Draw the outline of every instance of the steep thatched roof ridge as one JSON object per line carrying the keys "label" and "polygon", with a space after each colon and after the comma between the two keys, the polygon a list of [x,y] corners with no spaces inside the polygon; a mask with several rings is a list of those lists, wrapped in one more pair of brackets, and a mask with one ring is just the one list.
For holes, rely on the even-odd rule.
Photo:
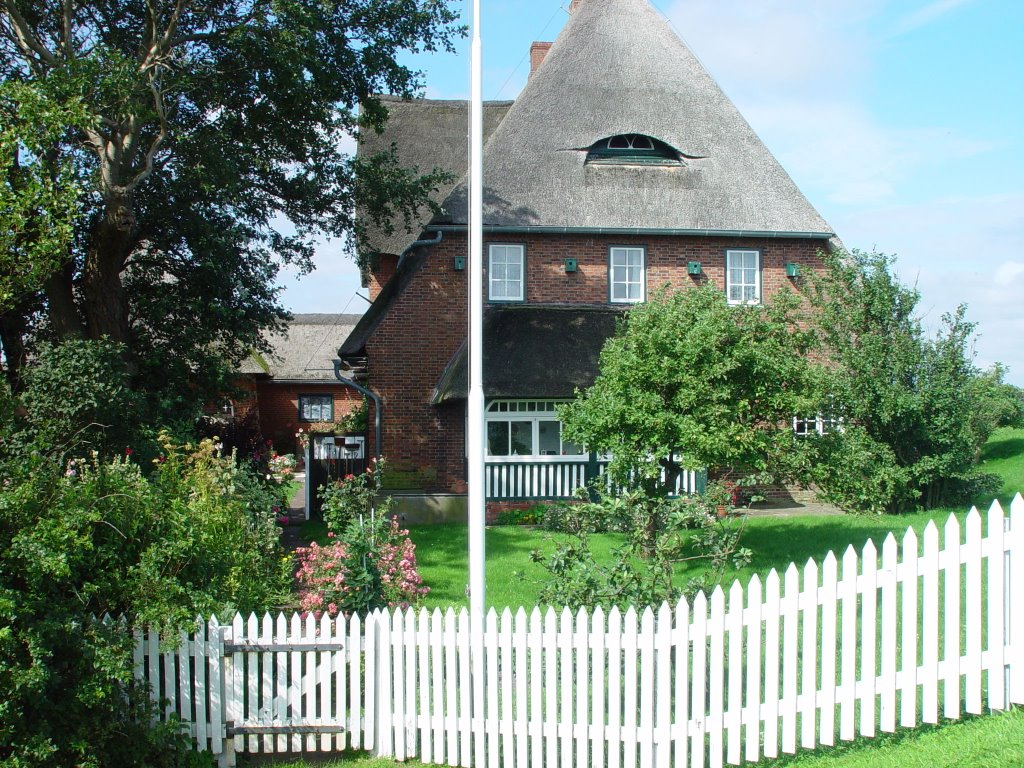
{"label": "steep thatched roof ridge", "polygon": [[[603,306],[569,305],[510,305],[490,307],[484,317],[483,328],[484,340],[483,383],[486,396],[524,398],[572,398],[576,388],[588,388],[597,376],[600,353],[605,341],[615,333],[617,321],[624,315],[622,309]],[[450,361],[437,386],[432,402],[436,404],[465,399],[467,392],[467,359],[465,342]]]}
{"label": "steep thatched roof ridge", "polygon": [[[804,196],[689,49],[646,0],[605,0],[580,3],[544,60],[487,143],[484,154],[484,226],[592,229],[627,229],[829,234],[833,231]],[[686,156],[683,166],[667,167],[585,164],[586,149],[601,138],[628,133],[643,134],[663,141]],[[466,188],[463,180],[444,203],[445,214],[433,223],[463,225],[467,222]]]}
{"label": "steep thatched roof ridge", "polygon": [[[378,97],[386,105],[389,116],[382,133],[367,129],[360,137],[358,155],[369,156],[386,151],[395,143],[400,166],[409,169],[418,168],[420,173],[429,173],[436,168],[452,174],[452,180],[431,195],[433,202],[439,203],[447,197],[468,167],[468,102],[456,100],[405,99],[387,95]],[[381,231],[369,233],[373,253],[400,254],[417,237],[431,217],[430,208],[424,207],[413,232],[406,232],[404,226],[396,221],[396,230],[389,235]],[[490,135],[512,105],[511,100],[484,103],[484,136]]]}
{"label": "steep thatched roof ridge", "polygon": [[360,319],[360,315],[344,314],[295,314],[284,334],[265,334],[272,347],[272,352],[268,355],[249,357],[240,368],[240,373],[270,376],[274,381],[335,381],[333,362],[340,344],[349,335]]}

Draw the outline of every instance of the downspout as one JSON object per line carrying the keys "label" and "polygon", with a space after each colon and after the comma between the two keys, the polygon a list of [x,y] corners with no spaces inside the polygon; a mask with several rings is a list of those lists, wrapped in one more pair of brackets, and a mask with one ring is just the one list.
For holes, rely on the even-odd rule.
{"label": "downspout", "polygon": [[439,244],[443,238],[443,231],[438,229],[436,238],[419,240],[413,242],[403,250],[399,257],[395,270],[396,274],[401,267],[407,255],[415,248],[425,246],[430,246]]}
{"label": "downspout", "polygon": [[380,462],[381,454],[381,410],[382,406],[380,397],[367,388],[342,375],[341,370],[342,361],[336,358],[333,362],[333,367],[335,376],[340,383],[357,391],[365,396],[370,398],[374,403],[375,419],[375,459]]}

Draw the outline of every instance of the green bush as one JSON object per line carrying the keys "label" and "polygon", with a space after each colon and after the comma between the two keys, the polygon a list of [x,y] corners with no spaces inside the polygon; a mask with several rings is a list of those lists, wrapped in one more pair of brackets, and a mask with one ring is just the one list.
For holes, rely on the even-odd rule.
{"label": "green bush", "polygon": [[41,344],[32,365],[26,368],[21,399],[31,439],[51,450],[62,450],[67,454],[83,454],[83,448],[91,448],[103,455],[118,454],[137,443],[140,423],[138,411],[139,404],[131,390],[123,346],[105,340],[69,340],[58,346]]}
{"label": "green bush", "polygon": [[494,521],[496,525],[508,526],[519,525],[536,525],[543,524],[549,512],[551,505],[539,504],[535,504],[525,509],[510,509],[502,511],[496,517]]}
{"label": "green bush", "polygon": [[358,475],[350,474],[321,488],[319,494],[322,500],[322,515],[329,528],[337,532],[345,528],[350,521],[357,520],[361,516],[366,519],[376,516],[388,517],[392,504],[391,496],[379,495],[385,473],[386,461],[372,459],[366,470]]}
{"label": "green bush", "polygon": [[122,626],[98,623],[96,616],[122,615],[130,625],[148,624],[169,633],[189,626],[198,614],[271,609],[286,593],[290,561],[281,558],[271,506],[273,497],[266,486],[207,441],[195,446],[179,446],[164,435],[161,455],[148,478],[130,456],[104,460],[96,454],[70,459],[38,449],[3,460],[4,485],[0,490],[0,691],[0,763],[21,766],[77,766],[184,765],[188,759],[181,740],[167,727],[150,728],[151,712],[144,692],[132,679],[131,635]]}
{"label": "green bush", "polygon": [[[577,607],[657,605],[664,601],[674,602],[682,596],[692,597],[697,591],[709,589],[719,582],[729,567],[742,567],[750,561],[752,552],[739,546],[743,518],[717,516],[717,500],[714,496],[674,499],[633,491],[599,496],[598,501],[561,506],[560,528],[570,537],[557,542],[552,554],[546,556],[535,550],[531,557],[549,573],[538,598],[546,605]],[[609,563],[597,563],[588,539],[599,528],[622,531],[626,540],[614,553]],[[677,565],[694,560],[707,561],[713,566],[697,578],[689,578],[684,585],[678,581]]]}

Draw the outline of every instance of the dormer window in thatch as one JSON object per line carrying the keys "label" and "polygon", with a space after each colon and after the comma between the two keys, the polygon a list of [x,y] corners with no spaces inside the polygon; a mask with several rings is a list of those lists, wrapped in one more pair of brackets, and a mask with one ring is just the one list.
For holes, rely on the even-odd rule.
{"label": "dormer window in thatch", "polygon": [[680,152],[664,142],[642,134],[621,134],[599,140],[588,148],[585,163],[623,165],[661,165],[674,166],[682,164],[682,156]]}

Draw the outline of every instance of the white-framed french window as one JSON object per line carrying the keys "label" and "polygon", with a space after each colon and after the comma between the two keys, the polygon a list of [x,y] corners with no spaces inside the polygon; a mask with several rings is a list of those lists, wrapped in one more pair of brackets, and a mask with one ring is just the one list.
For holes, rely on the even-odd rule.
{"label": "white-framed french window", "polygon": [[556,410],[557,406],[567,401],[555,400],[492,400],[487,403],[485,411],[486,441],[486,454],[488,458],[527,457],[576,457],[582,459],[586,457],[583,448],[564,438]]}
{"label": "white-framed french window", "polygon": [[749,250],[731,249],[726,251],[726,295],[729,304],[761,304],[761,255],[759,250]]}
{"label": "white-framed french window", "polygon": [[488,300],[494,302],[521,302],[525,300],[525,246],[521,244],[507,244],[491,243],[488,248]]}
{"label": "white-framed french window", "polygon": [[609,250],[609,298],[612,303],[637,303],[645,300],[645,248],[641,246],[611,246]]}
{"label": "white-framed french window", "polygon": [[816,434],[822,435],[834,432],[843,432],[842,418],[836,416],[820,414],[816,416],[806,417],[794,416],[793,421],[793,429],[795,436],[804,437]]}

